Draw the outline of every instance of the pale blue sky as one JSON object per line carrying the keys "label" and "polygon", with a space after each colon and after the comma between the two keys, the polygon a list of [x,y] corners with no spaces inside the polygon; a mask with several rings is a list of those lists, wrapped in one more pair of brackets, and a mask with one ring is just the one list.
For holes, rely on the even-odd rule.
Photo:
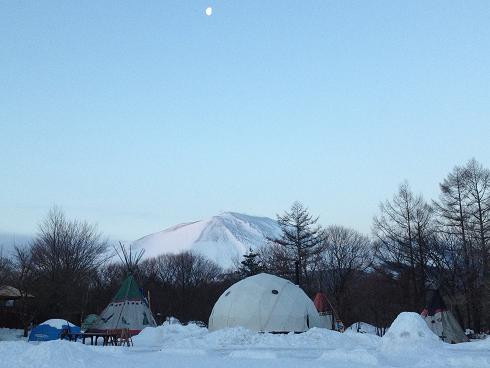
{"label": "pale blue sky", "polygon": [[[180,222],[198,219],[228,210],[273,217],[298,199],[305,203],[323,224],[339,223],[368,233],[379,202],[391,196],[401,181],[408,179],[414,190],[430,198],[437,196],[439,182],[454,166],[474,157],[490,168],[490,1],[290,1],[286,0],[66,1],[0,1],[0,232],[31,233],[53,203],[63,207],[69,216],[97,222],[105,234],[128,241]],[[211,18],[203,13],[208,5],[215,9]]]}

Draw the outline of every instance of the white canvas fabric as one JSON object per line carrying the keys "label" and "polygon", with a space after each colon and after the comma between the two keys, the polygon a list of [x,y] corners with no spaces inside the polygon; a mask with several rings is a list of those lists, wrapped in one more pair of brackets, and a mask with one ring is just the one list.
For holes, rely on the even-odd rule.
{"label": "white canvas fabric", "polygon": [[326,313],[320,313],[319,317],[320,321],[320,327],[323,328],[330,329],[334,329],[335,324],[334,323],[332,314]]}
{"label": "white canvas fabric", "polygon": [[140,331],[146,327],[156,327],[156,323],[150,310],[144,301],[138,301],[111,302],[103,311],[97,320],[91,328],[99,330],[120,329],[127,328],[131,331]]}
{"label": "white canvas fabric", "polygon": [[448,310],[444,310],[438,312],[431,316],[425,316],[425,320],[431,330],[444,341],[448,343],[457,343],[469,341],[465,334],[463,330],[452,313]]}
{"label": "white canvas fabric", "polygon": [[441,295],[437,289],[432,289],[428,291],[428,302],[426,307],[421,314],[424,319],[431,330],[445,342],[450,343],[458,343],[468,341],[468,339],[463,330],[454,316],[447,308],[445,303]]}
{"label": "white canvas fabric", "polygon": [[312,327],[320,327],[321,323],[319,315],[311,299],[296,285],[287,280],[269,274],[261,273],[261,274],[249,277],[234,284],[222,294],[214,306],[209,321],[209,330],[212,331],[224,328],[241,326],[254,331],[261,332],[303,332]]}

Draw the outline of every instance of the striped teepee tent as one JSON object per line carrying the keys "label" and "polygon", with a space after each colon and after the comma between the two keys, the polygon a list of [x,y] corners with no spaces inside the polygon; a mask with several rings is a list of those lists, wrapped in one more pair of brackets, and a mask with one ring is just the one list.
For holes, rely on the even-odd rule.
{"label": "striped teepee tent", "polygon": [[131,335],[137,334],[146,327],[155,327],[156,323],[149,307],[148,302],[144,296],[133,275],[134,270],[143,253],[142,251],[133,259],[130,249],[128,253],[121,244],[122,256],[121,257],[125,262],[128,269],[128,275],[122,284],[120,288],[107,307],[102,312],[90,328],[90,331],[99,332],[103,332],[109,330],[117,330],[128,329]]}

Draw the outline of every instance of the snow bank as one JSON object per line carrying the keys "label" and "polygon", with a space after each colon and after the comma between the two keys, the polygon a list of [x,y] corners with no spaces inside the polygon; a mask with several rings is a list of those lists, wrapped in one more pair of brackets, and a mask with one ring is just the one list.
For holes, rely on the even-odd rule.
{"label": "snow bank", "polygon": [[388,353],[393,353],[402,350],[416,350],[432,348],[436,348],[442,343],[439,339],[439,337],[432,332],[419,314],[411,312],[402,312],[395,320],[390,327],[387,333],[381,338],[381,342],[379,348],[381,352]]}
{"label": "snow bank", "polygon": [[346,329],[346,332],[351,333],[351,332],[358,333],[363,333],[377,335],[377,328],[374,326],[370,324],[363,322],[356,322]]}
{"label": "snow bank", "polygon": [[485,351],[489,351],[490,353],[490,338],[488,337],[486,338],[481,340],[473,341],[470,343],[461,343],[453,345],[450,345],[452,349],[458,350],[461,349],[474,351],[478,351],[480,350]]}
{"label": "snow bank", "polygon": [[[71,343],[64,341],[57,340],[55,341],[49,341],[42,344],[33,344],[25,342],[10,342],[0,343],[0,355],[2,358],[0,366],[5,367],[17,367],[21,368],[30,367],[46,367],[50,366],[55,367],[59,366],[62,367],[73,361],[80,361],[80,357],[76,358],[82,354],[87,354],[86,347],[80,344]],[[81,365],[74,365],[77,367],[81,367]]]}
{"label": "snow bank", "polygon": [[189,324],[185,326],[175,323],[170,323],[166,322],[162,325],[157,327],[147,327],[141,331],[138,335],[133,337],[132,339],[135,346],[152,347],[157,347],[170,346],[181,340],[191,338],[198,338],[207,333],[207,329],[198,326],[194,324]]}
{"label": "snow bank", "polygon": [[185,326],[174,324],[165,324],[155,328],[147,327],[137,336],[133,337],[134,346],[145,347],[160,347],[168,349],[200,349],[205,350],[229,348],[242,348],[246,347],[253,348],[324,348],[328,349],[341,348],[347,345],[374,348],[380,340],[378,336],[354,334],[342,334],[338,332],[325,329],[313,328],[304,333],[298,334],[291,333],[283,334],[257,333],[241,327],[229,328],[211,332],[205,328],[192,324]]}
{"label": "snow bank", "polygon": [[0,328],[0,341],[13,341],[26,339],[23,336],[23,330],[19,329]]}

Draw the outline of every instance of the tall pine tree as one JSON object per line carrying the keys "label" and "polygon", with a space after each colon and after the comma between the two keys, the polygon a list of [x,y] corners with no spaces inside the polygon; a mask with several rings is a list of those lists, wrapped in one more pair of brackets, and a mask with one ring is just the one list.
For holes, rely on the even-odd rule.
{"label": "tall pine tree", "polygon": [[324,231],[321,226],[317,225],[318,217],[314,218],[303,204],[299,202],[294,202],[289,211],[287,211],[282,215],[277,216],[278,223],[282,230],[282,236],[278,239],[271,239],[274,243],[284,247],[290,260],[294,262],[297,283],[301,286],[309,288],[310,284],[309,271],[309,267],[312,259],[321,249],[324,244],[325,236]]}
{"label": "tall pine tree", "polygon": [[250,248],[248,253],[243,255],[244,259],[241,261],[241,265],[239,268],[239,272],[240,276],[244,278],[258,274],[262,272],[263,270],[262,264],[258,258],[259,254],[254,252],[252,248]]}

